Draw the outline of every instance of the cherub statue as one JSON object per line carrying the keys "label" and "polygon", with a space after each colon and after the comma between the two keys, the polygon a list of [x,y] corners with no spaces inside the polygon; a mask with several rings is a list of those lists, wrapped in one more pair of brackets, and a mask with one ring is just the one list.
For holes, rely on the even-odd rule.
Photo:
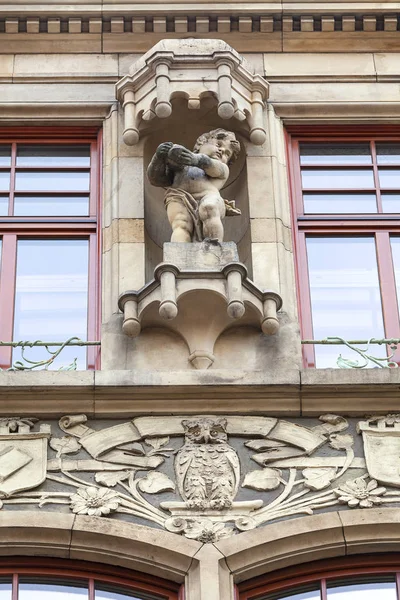
{"label": "cherub statue", "polygon": [[200,136],[196,141],[193,152],[180,145],[166,142],[159,145],[150,163],[147,171],[150,182],[157,187],[166,187],[165,202],[168,218],[172,228],[171,242],[188,242],[208,239],[215,242],[222,242],[224,232],[222,220],[225,216],[238,215],[242,212],[235,206],[235,202],[224,200],[220,194],[220,190],[227,181],[229,174],[228,166],[236,159],[240,151],[240,144],[236,139],[235,134],[221,129],[216,129]]}

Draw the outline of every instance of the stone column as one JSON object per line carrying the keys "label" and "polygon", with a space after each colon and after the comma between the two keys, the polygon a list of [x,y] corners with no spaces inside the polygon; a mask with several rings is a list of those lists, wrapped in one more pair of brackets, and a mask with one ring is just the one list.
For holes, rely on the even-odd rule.
{"label": "stone column", "polygon": [[123,141],[122,136],[124,126],[122,110],[114,105],[104,123],[103,134],[103,259],[102,346],[102,369],[126,368],[125,361],[127,338],[122,332],[122,316],[118,310],[118,296],[129,289],[138,289],[144,285],[144,198],[143,175],[143,142],[128,147]]}

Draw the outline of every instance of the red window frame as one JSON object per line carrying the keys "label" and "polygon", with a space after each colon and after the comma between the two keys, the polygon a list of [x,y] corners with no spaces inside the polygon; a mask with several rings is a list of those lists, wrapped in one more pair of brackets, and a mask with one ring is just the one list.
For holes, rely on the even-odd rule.
{"label": "red window frame", "polygon": [[[400,217],[392,213],[332,214],[304,214],[303,204],[299,146],[301,142],[327,143],[332,142],[356,143],[361,142],[373,142],[373,170],[377,199],[378,211],[382,211],[375,147],[375,142],[400,142],[400,126],[367,127],[363,126],[326,126],[314,127],[292,126],[287,132],[287,148],[292,209],[292,223],[294,235],[294,246],[296,266],[296,283],[299,302],[299,311],[302,339],[313,339],[312,313],[306,245],[306,234],[325,236],[334,235],[358,235],[373,234],[375,238],[383,320],[386,338],[400,338],[400,321],[395,278],[390,243],[390,234],[400,235]],[[315,353],[313,345],[303,345],[304,367],[315,367]],[[365,169],[367,165],[340,165],[340,169]],[[323,190],[327,193],[337,193],[344,190],[334,188]],[[354,193],[368,191],[361,188],[350,190]],[[394,360],[400,362],[400,354],[397,350]],[[327,168],[327,165],[316,166],[314,168]]]}
{"label": "red window frame", "polygon": [[[101,162],[101,132],[96,128],[85,128],[77,127],[61,128],[45,127],[39,128],[33,127],[24,129],[8,127],[0,131],[0,144],[10,144],[12,148],[9,211],[9,215],[0,217],[0,235],[2,242],[0,281],[0,340],[11,341],[13,334],[16,269],[16,251],[18,239],[52,239],[56,238],[87,239],[89,243],[88,302],[88,322],[87,333],[89,341],[97,340],[100,329],[100,239],[101,229],[100,222]],[[11,217],[14,203],[14,186],[16,167],[16,154],[17,144],[59,145],[89,144],[91,157],[90,174],[89,215],[84,217]],[[89,346],[87,350],[87,369],[99,369],[100,352],[98,346]],[[0,368],[6,369],[12,365],[12,347],[0,347]],[[20,167],[24,171],[80,171],[78,167]],[[1,170],[10,170],[9,166]],[[37,191],[38,197],[43,192]]]}
{"label": "red window frame", "polygon": [[327,600],[327,582],[331,580],[338,580],[346,578],[365,576],[367,581],[369,575],[393,575],[396,581],[397,597],[400,600],[400,555],[396,553],[388,554],[346,557],[335,559],[328,559],[317,561],[312,561],[303,565],[279,570],[267,575],[261,576],[245,582],[238,584],[236,591],[238,600],[260,600],[268,594],[291,592],[301,593],[301,587],[305,585],[320,582],[321,600]]}
{"label": "red window frame", "polygon": [[28,576],[42,578],[60,578],[60,583],[68,579],[75,580],[86,580],[88,584],[88,600],[94,600],[95,582],[110,584],[114,584],[120,588],[116,592],[130,591],[155,594],[160,600],[184,600],[183,591],[183,585],[172,581],[117,567],[81,561],[68,561],[60,559],[44,558],[20,558],[16,557],[8,558],[2,557],[0,561],[0,577],[12,576],[12,600],[18,600],[18,581],[20,576]]}

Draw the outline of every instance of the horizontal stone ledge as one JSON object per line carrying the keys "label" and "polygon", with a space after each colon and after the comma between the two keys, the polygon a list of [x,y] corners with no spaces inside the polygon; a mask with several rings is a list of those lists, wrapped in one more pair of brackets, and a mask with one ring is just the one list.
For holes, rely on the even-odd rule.
{"label": "horizontal stone ledge", "polygon": [[329,369],[283,370],[273,372],[243,372],[224,370],[165,372],[113,371],[75,371],[0,372],[0,416],[9,416],[19,414],[26,416],[51,417],[72,413],[85,413],[91,417],[129,417],[144,414],[258,414],[274,416],[316,416],[330,412],[350,416],[361,416],[372,413],[398,412],[398,396],[400,388],[400,369],[376,369],[354,370]]}

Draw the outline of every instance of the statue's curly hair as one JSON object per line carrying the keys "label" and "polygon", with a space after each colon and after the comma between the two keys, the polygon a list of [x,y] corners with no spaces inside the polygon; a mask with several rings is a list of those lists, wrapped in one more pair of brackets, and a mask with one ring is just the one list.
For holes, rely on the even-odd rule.
{"label": "statue's curly hair", "polygon": [[229,162],[232,163],[236,160],[240,152],[241,147],[239,142],[236,138],[234,133],[223,129],[219,128],[203,134],[196,140],[193,150],[194,153],[198,153],[201,146],[207,142],[212,139],[229,139],[232,152],[232,157]]}

